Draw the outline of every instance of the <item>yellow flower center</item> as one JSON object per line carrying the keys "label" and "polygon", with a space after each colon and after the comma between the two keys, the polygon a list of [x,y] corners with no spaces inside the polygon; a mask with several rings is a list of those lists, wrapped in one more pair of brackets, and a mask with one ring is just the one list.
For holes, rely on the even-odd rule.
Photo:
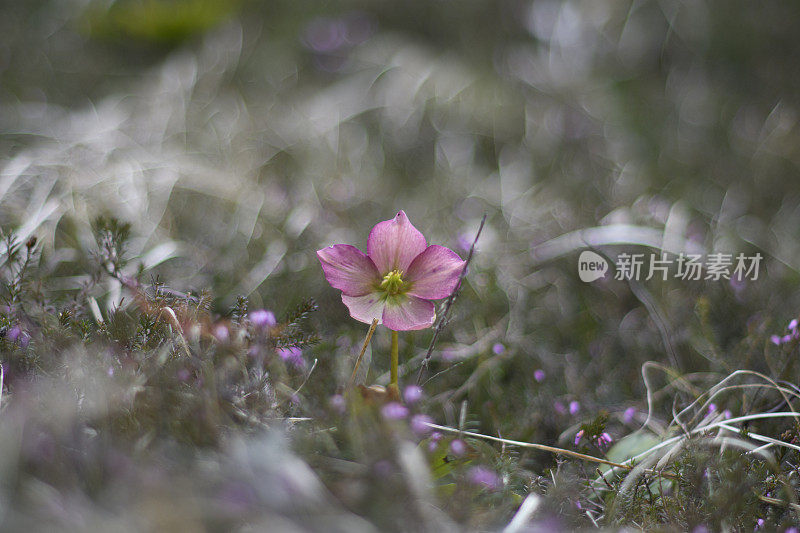
{"label": "yellow flower center", "polygon": [[404,284],[402,277],[403,272],[399,270],[393,270],[385,275],[379,287],[386,292],[390,296],[394,296],[400,293]]}

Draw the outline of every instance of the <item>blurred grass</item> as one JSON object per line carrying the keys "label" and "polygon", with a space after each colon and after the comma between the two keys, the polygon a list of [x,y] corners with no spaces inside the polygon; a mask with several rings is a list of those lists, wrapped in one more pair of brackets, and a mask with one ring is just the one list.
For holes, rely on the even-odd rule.
{"label": "blurred grass", "polygon": [[[336,292],[325,284],[313,252],[336,241],[364,247],[369,228],[401,207],[432,242],[459,249],[459,239],[471,238],[484,211],[490,216],[471,271],[431,370],[428,411],[438,421],[457,426],[461,400],[467,400],[466,427],[523,440],[568,446],[581,425],[609,412],[609,429],[617,439],[639,427],[621,418],[628,406],[646,413],[642,365],[651,360],[670,366],[703,391],[736,368],[751,368],[796,384],[795,347],[773,347],[767,340],[798,313],[799,256],[798,133],[797,4],[776,2],[585,1],[339,2],[120,1],[109,3],[4,1],[0,71],[0,226],[40,237],[47,283],[68,300],[87,278],[95,243],[90,224],[98,214],[113,214],[133,224],[130,258],[148,257],[145,278],[156,275],[178,291],[210,289],[213,311],[226,316],[240,294],[279,312],[312,295],[321,305],[314,322],[324,341],[312,352],[320,364],[306,386],[302,414],[316,413],[348,372],[343,361],[367,329],[349,318]],[[762,252],[766,258],[761,278],[742,287],[720,282],[646,282],[638,293],[622,282],[585,285],[575,275],[578,247],[564,246],[545,258],[536,254],[564,234],[615,223],[652,229],[663,240],[712,252]],[[663,375],[655,378],[655,420],[665,427],[672,418],[672,403],[686,404],[695,398]],[[510,460],[508,471],[533,483],[556,463],[550,456],[522,451]],[[459,494],[448,507],[461,524],[501,524],[511,511],[483,517],[471,494]],[[369,512],[361,477],[334,492],[362,514]],[[126,291],[106,280],[96,294],[104,311],[118,305]],[[385,373],[388,335],[375,338],[373,380]],[[430,332],[405,335],[405,360],[424,351]],[[745,412],[760,400],[736,395],[727,408]],[[629,244],[604,246],[605,252],[644,251],[628,233]],[[664,317],[673,360],[652,310]],[[581,404],[577,415],[558,412],[572,400]],[[660,513],[650,519],[689,527]],[[506,352],[495,356],[491,347],[500,341]],[[576,467],[564,479],[587,476]],[[389,506],[391,491],[375,497]],[[538,368],[547,375],[541,384],[533,376]],[[355,452],[348,461],[369,463]],[[475,512],[456,509],[465,500]]]}

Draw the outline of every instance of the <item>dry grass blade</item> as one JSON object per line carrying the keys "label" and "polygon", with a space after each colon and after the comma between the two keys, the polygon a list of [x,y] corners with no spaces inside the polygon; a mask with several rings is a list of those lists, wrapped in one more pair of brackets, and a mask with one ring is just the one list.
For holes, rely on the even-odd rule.
{"label": "dry grass blade", "polygon": [[354,366],[348,386],[348,389],[352,389],[355,384],[356,376],[365,353],[378,324],[378,318],[373,319],[370,327],[368,331],[361,349]]}
{"label": "dry grass blade", "polygon": [[463,268],[456,288],[446,301],[444,310],[440,318],[431,341],[421,365],[416,382],[418,386],[422,381],[423,375],[428,366],[436,342],[447,321],[447,317],[461,287],[462,283],[474,254],[476,244],[484,227],[487,216],[485,213],[482,218],[476,235],[471,245],[469,253]]}

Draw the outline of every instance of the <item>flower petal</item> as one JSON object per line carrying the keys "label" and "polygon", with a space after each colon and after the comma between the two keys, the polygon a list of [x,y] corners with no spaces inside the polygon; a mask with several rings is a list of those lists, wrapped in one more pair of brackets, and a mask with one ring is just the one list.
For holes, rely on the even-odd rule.
{"label": "flower petal", "polygon": [[380,294],[376,293],[372,293],[361,296],[354,297],[342,294],[342,300],[350,312],[351,317],[361,322],[371,324],[373,319],[377,317],[380,325],[386,302],[382,299]]}
{"label": "flower petal", "polygon": [[415,330],[424,329],[432,326],[436,316],[433,302],[412,296],[405,296],[390,298],[386,301],[385,307],[383,311],[383,324],[391,330],[398,331]]}
{"label": "flower petal", "polygon": [[362,296],[374,290],[374,285],[380,281],[379,273],[371,259],[354,246],[338,244],[317,251],[326,279],[334,288],[342,290],[343,294],[350,296]]}
{"label": "flower petal", "polygon": [[437,299],[449,297],[457,286],[459,279],[464,267],[465,263],[455,252],[443,246],[432,245],[414,259],[408,269],[403,281],[412,285],[407,294],[426,299]]}
{"label": "flower petal", "polygon": [[427,245],[424,236],[412,225],[403,211],[399,211],[394,219],[380,222],[373,227],[368,238],[367,249],[367,254],[372,260],[380,273],[385,274],[395,269],[405,271],[409,266],[415,257],[424,251]]}

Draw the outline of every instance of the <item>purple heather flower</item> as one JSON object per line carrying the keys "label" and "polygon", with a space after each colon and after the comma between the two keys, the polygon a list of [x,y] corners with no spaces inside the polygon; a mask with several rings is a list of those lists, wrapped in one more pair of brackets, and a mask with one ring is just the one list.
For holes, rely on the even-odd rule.
{"label": "purple heather flower", "polygon": [[223,324],[219,324],[214,327],[213,334],[214,337],[218,342],[223,343],[228,342],[230,335],[228,327]]}
{"label": "purple heather flower", "polygon": [[12,343],[17,343],[20,347],[25,348],[28,346],[30,339],[30,335],[25,331],[21,329],[19,325],[14,325],[11,329],[10,328],[6,334],[7,339]]}
{"label": "purple heather flower", "polygon": [[791,320],[788,326],[788,330],[792,331],[793,332],[797,332],[798,328],[798,319],[794,318],[796,319]]}
{"label": "purple heather flower", "polygon": [[293,366],[298,369],[301,369],[305,367],[305,361],[302,354],[302,350],[297,347],[291,347],[287,348],[280,348],[276,351],[283,361]]}
{"label": "purple heather flower", "polygon": [[756,526],[753,531],[757,530],[762,529],[765,523],[765,521],[763,518],[759,518],[757,521]]}
{"label": "purple heather flower", "polygon": [[785,533],[800,533],[800,529],[799,531],[798,528],[792,526],[792,527],[787,528],[784,532]]}
{"label": "purple heather flower", "polygon": [[613,440],[609,433],[603,432],[597,439],[597,445],[602,449],[604,449],[612,444]]}
{"label": "purple heather flower", "polygon": [[463,456],[466,452],[466,445],[463,440],[459,439],[454,439],[450,444],[449,448],[451,453],[456,456]]}
{"label": "purple heather flower", "polygon": [[436,442],[440,441],[443,437],[442,433],[437,431],[435,431],[431,434],[430,439],[431,441]]}
{"label": "purple heather flower", "polygon": [[541,369],[537,369],[534,373],[534,379],[538,382],[543,382],[546,376],[545,372]]}
{"label": "purple heather flower", "polygon": [[405,419],[408,415],[409,412],[407,407],[397,402],[390,402],[383,406],[381,410],[381,413],[383,417],[389,420],[398,420]]}
{"label": "purple heather flower", "polygon": [[623,419],[626,424],[630,424],[633,420],[636,414],[636,410],[634,407],[630,407],[625,410],[623,415]]}
{"label": "purple heather flower", "polygon": [[374,226],[368,237],[367,255],[352,245],[337,244],[317,251],[326,279],[333,287],[342,291],[342,300],[356,320],[370,324],[374,318],[391,330],[399,331],[425,329],[433,325],[435,318],[435,308],[432,300],[449,297],[457,287],[465,262],[453,251],[443,246],[435,245],[428,246],[425,237],[412,225],[403,211],[399,211],[394,219],[380,222]]}
{"label": "purple heather flower", "polygon": [[428,425],[433,423],[433,419],[429,416],[424,414],[417,414],[411,417],[410,425],[411,429],[416,435],[421,437],[431,432],[432,428]]}
{"label": "purple heather flower", "polygon": [[723,418],[727,420],[728,419],[732,418],[732,413],[730,410],[726,409],[725,409],[722,414]]}
{"label": "purple heather flower", "polygon": [[579,402],[575,401],[571,401],[569,405],[569,410],[570,414],[574,415],[577,414],[580,410],[580,406]]}
{"label": "purple heather flower", "polygon": [[405,388],[403,396],[407,404],[413,404],[419,401],[423,396],[423,391],[421,387],[414,385],[410,385]]}
{"label": "purple heather flower", "polygon": [[265,309],[260,309],[252,312],[249,315],[250,322],[257,328],[270,328],[276,326],[277,322],[273,312]]}
{"label": "purple heather flower", "polygon": [[501,343],[495,343],[492,348],[492,350],[495,355],[499,355],[503,353],[505,350],[505,346]]}
{"label": "purple heather flower", "polygon": [[717,407],[716,404],[712,403],[708,405],[708,414],[711,414],[717,411]]}
{"label": "purple heather flower", "polygon": [[468,478],[471,483],[492,490],[497,490],[502,487],[502,482],[500,478],[496,473],[489,469],[481,466],[474,466],[468,472]]}
{"label": "purple heather flower", "polygon": [[782,344],[782,340],[780,336],[776,335],[771,335],[770,340],[773,344],[777,345],[781,345]]}
{"label": "purple heather flower", "polygon": [[581,440],[584,434],[585,433],[583,429],[580,429],[576,434],[574,440],[574,444],[577,446]]}

